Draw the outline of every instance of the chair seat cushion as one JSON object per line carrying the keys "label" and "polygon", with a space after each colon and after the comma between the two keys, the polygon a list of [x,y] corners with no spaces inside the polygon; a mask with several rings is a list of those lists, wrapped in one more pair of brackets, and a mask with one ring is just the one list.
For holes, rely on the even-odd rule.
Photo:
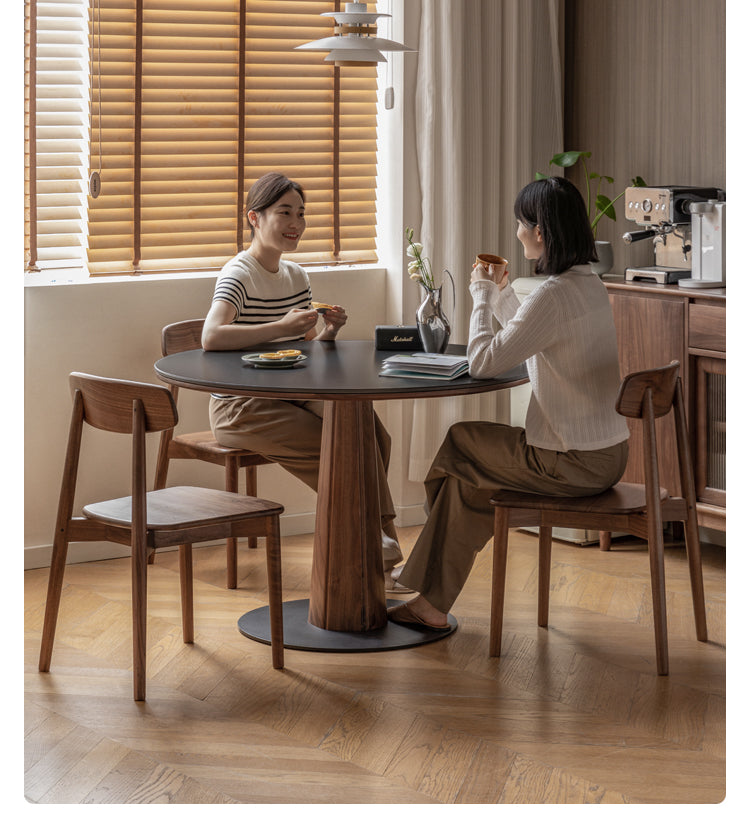
{"label": "chair seat cushion", "polygon": [[[177,530],[196,526],[282,513],[285,508],[276,502],[218,490],[189,486],[167,488],[147,493],[147,528],[153,530]],[[84,516],[117,526],[129,527],[132,519],[132,499],[128,496],[87,505],[83,509]]]}
{"label": "chair seat cushion", "polygon": [[[565,497],[542,495],[506,490],[498,491],[490,500],[492,505],[508,508],[571,512],[610,514],[625,514],[646,510],[646,497],[645,486],[640,484],[619,483],[606,491],[595,495],[580,497]],[[660,487],[660,498],[663,503],[668,497],[668,492]]]}

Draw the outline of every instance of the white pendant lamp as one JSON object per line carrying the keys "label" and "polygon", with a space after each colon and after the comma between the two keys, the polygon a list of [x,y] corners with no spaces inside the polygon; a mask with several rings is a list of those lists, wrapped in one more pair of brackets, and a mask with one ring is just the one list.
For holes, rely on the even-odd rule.
{"label": "white pendant lamp", "polygon": [[377,37],[377,20],[381,17],[390,17],[390,14],[371,13],[367,11],[367,2],[346,2],[344,11],[323,13],[321,16],[331,17],[335,19],[334,35],[297,46],[297,50],[330,51],[324,61],[342,65],[367,65],[386,61],[382,51],[411,51],[415,50],[395,41]]}

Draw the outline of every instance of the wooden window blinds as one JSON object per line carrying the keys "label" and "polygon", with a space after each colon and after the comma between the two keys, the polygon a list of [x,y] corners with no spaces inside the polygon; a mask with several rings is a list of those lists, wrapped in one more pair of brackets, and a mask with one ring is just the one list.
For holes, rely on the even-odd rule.
{"label": "wooden window blinds", "polygon": [[296,45],[332,34],[332,23],[320,13],[335,10],[340,3],[311,0],[92,0],[90,15],[90,170],[101,170],[101,192],[97,198],[87,197],[88,267],[91,273],[218,268],[245,245],[243,210],[246,193],[253,181],[269,170],[279,171],[301,183],[307,194],[307,230],[294,257],[295,261],[330,263],[375,260],[376,72],[374,65],[338,68],[324,62],[325,54],[293,50]]}
{"label": "wooden window blinds", "polygon": [[88,161],[88,131],[89,127],[87,9],[86,4],[77,0],[58,1],[27,0],[25,26],[25,115],[25,193],[25,251],[27,269],[34,271],[57,267],[81,267],[84,261],[86,234],[86,172]]}

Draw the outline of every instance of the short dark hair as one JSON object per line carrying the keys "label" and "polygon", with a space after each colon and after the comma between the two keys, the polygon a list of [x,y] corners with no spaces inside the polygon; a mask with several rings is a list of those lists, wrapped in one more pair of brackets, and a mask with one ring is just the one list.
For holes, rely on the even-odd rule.
{"label": "short dark hair", "polygon": [[300,184],[277,172],[269,172],[264,175],[253,184],[247,195],[245,209],[245,216],[251,231],[251,236],[254,237],[254,227],[249,221],[248,215],[250,211],[259,213],[271,206],[290,190],[296,191],[305,203],[305,194]]}
{"label": "short dark hair", "polygon": [[598,260],[593,235],[583,199],[576,186],[563,177],[550,177],[529,183],[519,192],[514,205],[515,217],[527,227],[539,227],[544,246],[543,255],[537,260],[536,273],[554,275],[562,273],[575,265],[586,264]]}

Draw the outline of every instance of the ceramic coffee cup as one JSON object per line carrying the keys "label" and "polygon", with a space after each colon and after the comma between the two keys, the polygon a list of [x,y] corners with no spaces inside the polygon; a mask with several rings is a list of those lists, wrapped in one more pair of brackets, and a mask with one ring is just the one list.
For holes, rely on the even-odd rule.
{"label": "ceramic coffee cup", "polygon": [[475,263],[480,264],[489,271],[490,265],[499,265],[497,266],[505,265],[507,266],[508,262],[506,259],[500,256],[492,254],[483,253],[476,256]]}

